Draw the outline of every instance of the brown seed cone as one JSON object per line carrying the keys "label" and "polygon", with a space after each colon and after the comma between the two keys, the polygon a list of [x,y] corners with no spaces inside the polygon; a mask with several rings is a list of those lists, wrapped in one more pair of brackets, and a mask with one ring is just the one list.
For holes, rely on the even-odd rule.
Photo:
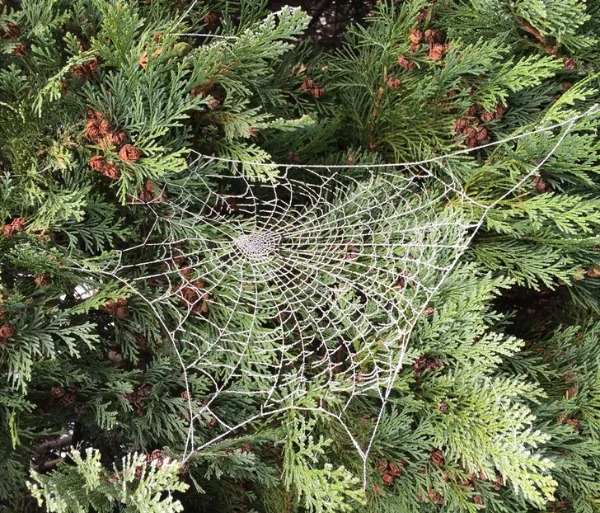
{"label": "brown seed cone", "polygon": [[444,463],[444,457],[442,451],[438,450],[431,452],[431,458],[432,462],[436,465],[443,465]]}
{"label": "brown seed cone", "polygon": [[118,179],[121,175],[120,171],[116,164],[114,162],[110,162],[106,164],[107,165],[103,168],[102,173],[103,175],[113,180],[114,180]]}
{"label": "brown seed cone", "polygon": [[442,496],[437,492],[433,489],[429,489],[428,494],[430,499],[433,504],[440,504],[444,502],[444,500]]}
{"label": "brown seed cone", "polygon": [[565,58],[563,62],[564,62],[564,67],[569,70],[573,70],[576,69],[577,65],[577,61],[573,58]]}
{"label": "brown seed cone", "polygon": [[124,319],[128,317],[129,315],[129,311],[127,307],[124,307],[120,306],[116,308],[115,313],[116,317],[120,319]]}
{"label": "brown seed cone", "polygon": [[307,77],[302,82],[300,87],[302,91],[306,92],[312,90],[313,87],[315,87],[313,80]]}
{"label": "brown seed cone", "polygon": [[65,389],[61,387],[52,387],[50,390],[50,395],[55,398],[60,398],[64,396],[65,394]]}
{"label": "brown seed cone", "polygon": [[14,55],[21,57],[25,56],[28,52],[28,50],[27,45],[23,43],[18,43],[15,47],[13,51]]}
{"label": "brown seed cone", "polygon": [[162,454],[160,450],[156,449],[154,450],[153,450],[151,454],[147,455],[147,462],[149,463],[151,462],[162,458]]}
{"label": "brown seed cone", "polygon": [[14,336],[15,332],[15,330],[12,326],[8,325],[4,325],[0,327],[0,346],[4,345],[5,342]]}
{"label": "brown seed cone", "polygon": [[394,462],[389,462],[389,472],[395,477],[401,476],[403,472],[402,469],[398,468]]}
{"label": "brown seed cone", "polygon": [[594,264],[586,271],[586,276],[590,278],[600,278],[600,264]]}
{"label": "brown seed cone", "polygon": [[2,227],[2,232],[6,238],[13,238],[14,234],[23,231],[26,220],[24,217],[18,217],[11,222],[3,226]]}
{"label": "brown seed cone", "polygon": [[413,54],[417,52],[422,46],[422,44],[418,43],[412,43],[409,48],[409,53]]}
{"label": "brown seed cone", "polygon": [[441,42],[443,38],[443,34],[440,30],[434,29],[427,29],[424,34],[425,40],[429,43],[439,43]]}
{"label": "brown seed cone", "polygon": [[383,481],[385,485],[390,486],[392,485],[394,481],[394,477],[388,472],[384,472],[382,476]]}
{"label": "brown seed cone", "polygon": [[420,29],[415,29],[410,32],[409,37],[410,41],[414,44],[417,44],[421,42],[423,38],[423,33]]}
{"label": "brown seed cone", "polygon": [[214,110],[218,109],[221,105],[220,101],[216,98],[212,97],[208,102],[207,105],[210,110]]}
{"label": "brown seed cone", "polygon": [[483,500],[480,495],[475,495],[473,498],[473,503],[479,505],[483,505]]}
{"label": "brown seed cone", "polygon": [[476,139],[479,141],[481,141],[487,138],[488,134],[488,132],[486,128],[484,127],[479,127],[476,131]]}
{"label": "brown seed cone", "polygon": [[115,300],[111,299],[109,300],[108,300],[104,306],[105,309],[110,312],[113,313],[115,312],[117,305]]}
{"label": "brown seed cone", "polygon": [[119,155],[122,160],[126,162],[136,162],[141,156],[141,151],[137,148],[131,144],[125,144],[119,152]]}
{"label": "brown seed cone", "polygon": [[574,429],[578,430],[581,428],[580,421],[579,419],[567,419],[564,424],[571,425]]}
{"label": "brown seed cone", "polygon": [[397,59],[398,64],[403,68],[409,70],[413,70],[416,68],[416,64],[403,55],[399,55]]}
{"label": "brown seed cone", "polygon": [[497,475],[493,486],[494,490],[500,490],[501,488],[504,484],[504,480],[502,475]]}
{"label": "brown seed cone", "polygon": [[475,117],[477,114],[479,109],[477,105],[473,105],[466,111],[465,111],[464,115],[468,117]]}
{"label": "brown seed cone", "polygon": [[86,126],[86,135],[88,139],[92,141],[96,141],[99,137],[99,124],[97,120],[95,120],[91,119],[87,121]]}
{"label": "brown seed cone", "polygon": [[16,39],[20,34],[20,27],[16,24],[12,22],[7,22],[7,26],[8,30],[6,34],[9,39]]}
{"label": "brown seed cone", "polygon": [[107,163],[107,161],[105,157],[96,155],[97,156],[94,156],[89,159],[88,163],[93,170],[101,172],[106,167]]}
{"label": "brown seed cone", "polygon": [[547,185],[546,183],[541,176],[537,176],[533,178],[533,181],[535,188],[536,191],[541,193],[546,191],[547,189]]}
{"label": "brown seed cone", "polygon": [[79,64],[71,69],[70,74],[71,72],[71,75],[77,78],[82,79],[87,78],[89,74],[88,68],[83,65],[84,64]]}
{"label": "brown seed cone", "polygon": [[434,61],[438,61],[442,59],[444,55],[445,49],[444,45],[440,44],[433,44],[430,49],[429,51],[429,55],[430,59]]}
{"label": "brown seed cone", "polygon": [[100,63],[96,57],[94,57],[94,58],[86,63],[85,64],[87,68],[90,75],[96,72],[100,67]]}
{"label": "brown seed cone", "polygon": [[325,89],[322,87],[316,86],[312,88],[311,93],[314,98],[319,99],[325,94]]}
{"label": "brown seed cone", "polygon": [[481,114],[480,118],[482,122],[487,122],[491,121],[496,118],[496,113],[492,111],[486,111]]}
{"label": "brown seed cone", "polygon": [[390,77],[388,80],[387,84],[390,89],[396,89],[398,88],[400,84],[400,80],[396,77]]}
{"label": "brown seed cone", "polygon": [[419,22],[423,22],[429,15],[430,13],[430,9],[426,8],[422,8],[419,12],[417,17],[417,21]]}
{"label": "brown seed cone", "polygon": [[87,119],[90,120],[96,120],[100,121],[105,118],[104,117],[103,113],[99,111],[93,110],[92,108],[88,108],[87,115]]}
{"label": "brown seed cone", "polygon": [[44,287],[49,285],[50,283],[50,277],[48,273],[41,273],[34,278],[34,283],[39,287]]}
{"label": "brown seed cone", "polygon": [[458,118],[453,125],[452,130],[455,132],[461,132],[466,129],[469,125],[470,124],[470,120],[466,118]]}
{"label": "brown seed cone", "polygon": [[111,141],[113,145],[117,147],[120,146],[126,142],[127,140],[126,134],[123,132],[119,132],[117,133],[113,133],[111,137]]}
{"label": "brown seed cone", "polygon": [[61,403],[65,406],[73,406],[76,400],[76,396],[74,392],[72,391],[66,391],[65,393],[60,400]]}
{"label": "brown seed cone", "polygon": [[378,459],[377,465],[376,467],[378,471],[383,472],[384,472],[387,470],[388,466],[389,465],[387,460],[383,458],[379,460]]}
{"label": "brown seed cone", "polygon": [[24,217],[16,217],[11,223],[11,225],[14,231],[19,232],[20,232],[24,230],[24,226],[26,222],[26,218]]}
{"label": "brown seed cone", "polygon": [[104,137],[112,135],[112,129],[111,125],[109,121],[105,119],[102,119],[98,125],[99,135],[102,137]]}
{"label": "brown seed cone", "polygon": [[478,144],[478,142],[475,135],[472,135],[467,138],[465,143],[468,148],[475,148]]}

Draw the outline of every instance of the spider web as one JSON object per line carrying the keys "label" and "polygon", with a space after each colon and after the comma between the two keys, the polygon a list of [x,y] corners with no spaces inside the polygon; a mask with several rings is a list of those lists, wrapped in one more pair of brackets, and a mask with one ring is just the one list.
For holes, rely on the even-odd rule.
{"label": "spider web", "polygon": [[[578,118],[589,115],[590,111],[558,124],[487,145],[492,146],[545,131],[563,128],[550,152],[522,178],[495,200],[482,205],[466,194],[451,168],[452,159],[472,149],[421,162],[372,165],[324,166],[249,163],[197,154],[186,172],[152,200],[131,202],[135,208],[144,208],[156,220],[143,243],[117,252],[117,261],[99,272],[126,284],[147,303],[157,317],[180,360],[186,386],[190,420],[185,453],[186,458],[255,421],[291,409],[316,411],[337,419],[363,460],[366,483],[366,462],[388,400],[405,357],[411,334],[420,317],[430,314],[429,303],[465,251],[490,210],[536,174],[564,140]],[[380,401],[380,412],[368,441],[359,441],[344,421],[344,412],[355,398],[364,396]],[[256,407],[236,413],[238,420],[232,424],[218,406],[223,399],[249,401]],[[189,383],[190,373],[202,375],[210,382],[210,398],[199,404]],[[277,177],[263,182],[251,181],[239,172],[241,165],[265,167]],[[145,283],[159,283],[152,297],[144,294]],[[169,315],[161,314],[167,304]],[[209,418],[212,430],[205,429]]]}

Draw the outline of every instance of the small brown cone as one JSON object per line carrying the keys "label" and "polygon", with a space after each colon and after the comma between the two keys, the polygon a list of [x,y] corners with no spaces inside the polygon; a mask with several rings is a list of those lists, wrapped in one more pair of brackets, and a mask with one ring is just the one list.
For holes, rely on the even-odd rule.
{"label": "small brown cone", "polygon": [[410,41],[414,44],[416,44],[421,43],[421,42],[423,38],[423,33],[420,29],[415,29],[410,32],[409,37]]}
{"label": "small brown cone", "polygon": [[15,47],[13,51],[14,55],[21,57],[27,55],[28,51],[27,45],[23,43],[18,43]]}
{"label": "small brown cone", "polygon": [[94,156],[89,159],[88,163],[93,170],[101,172],[106,166],[107,165],[107,161],[105,157],[101,156]]}
{"label": "small brown cone", "polygon": [[444,464],[444,457],[442,451],[438,450],[431,452],[431,459],[434,464],[439,466]]}
{"label": "small brown cone", "polygon": [[60,398],[64,396],[65,394],[65,389],[61,387],[52,387],[50,390],[50,395],[55,398]]}
{"label": "small brown cone", "polygon": [[409,53],[413,54],[417,52],[422,46],[420,43],[412,43],[409,48]]}
{"label": "small brown cone", "polygon": [[413,70],[416,68],[416,64],[403,55],[399,55],[397,59],[398,64],[403,68],[409,70]]}
{"label": "small brown cone", "polygon": [[307,92],[311,90],[315,85],[312,79],[308,78],[305,78],[302,83],[300,87],[302,91]]}
{"label": "small brown cone", "polygon": [[114,180],[118,179],[121,175],[120,171],[117,165],[113,162],[110,162],[106,164],[106,165],[101,171],[103,175],[113,180]]}
{"label": "small brown cone", "polygon": [[428,493],[430,499],[433,504],[440,504],[444,502],[444,500],[442,496],[437,492],[433,489],[430,489]]}
{"label": "small brown cone", "polygon": [[136,162],[141,156],[141,151],[137,148],[131,144],[125,144],[119,152],[119,155],[122,160],[126,162]]}
{"label": "small brown cone", "polygon": [[390,89],[396,89],[398,88],[400,84],[400,80],[396,77],[390,77],[387,84]]}
{"label": "small brown cone", "polygon": [[12,326],[8,325],[2,325],[0,328],[0,347],[4,345],[5,344],[7,340],[11,339],[14,335],[15,334],[15,330]]}
{"label": "small brown cone", "polygon": [[322,87],[316,86],[312,88],[311,93],[314,98],[318,99],[322,98],[325,93],[325,89]]}
{"label": "small brown cone", "polygon": [[34,278],[34,283],[39,287],[45,287],[49,285],[50,283],[50,277],[48,273],[41,273]]}
{"label": "small brown cone", "polygon": [[433,44],[430,49],[429,52],[429,57],[434,61],[438,61],[442,59],[444,55],[445,50],[445,46],[441,44]]}
{"label": "small brown cone", "polygon": [[439,43],[443,40],[443,35],[441,31],[436,29],[429,29],[425,31],[424,36],[426,41],[430,43]]}
{"label": "small brown cone", "polygon": [[127,140],[126,134],[123,132],[119,132],[117,133],[113,133],[111,137],[111,141],[113,145],[117,147],[123,145]]}
{"label": "small brown cone", "polygon": [[588,270],[586,273],[587,276],[591,278],[600,278],[600,264],[593,264]]}

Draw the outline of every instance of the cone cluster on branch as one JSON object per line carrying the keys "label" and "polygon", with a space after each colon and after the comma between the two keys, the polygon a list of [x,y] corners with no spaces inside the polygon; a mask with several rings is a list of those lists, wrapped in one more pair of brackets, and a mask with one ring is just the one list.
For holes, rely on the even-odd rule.
{"label": "cone cluster on branch", "polygon": [[130,315],[130,311],[128,305],[128,301],[124,298],[118,298],[117,300],[111,299],[104,306],[105,310],[111,313],[120,319],[125,319]]}
{"label": "cone cluster on branch", "polygon": [[[104,113],[90,109],[87,116],[86,131],[86,136],[90,141],[99,145],[101,149],[106,151],[112,148],[118,149],[118,154],[121,161],[128,163],[132,163],[136,162],[141,158],[142,154],[141,150],[133,145],[127,142],[127,137],[125,133],[121,131],[116,131],[113,126],[105,117]],[[99,172],[110,179],[115,180],[121,176],[121,171],[118,165],[113,161],[101,155],[95,155],[90,158],[88,163],[93,170]]]}
{"label": "cone cluster on branch", "polygon": [[10,223],[4,224],[1,228],[3,235],[8,239],[12,238],[17,233],[23,232],[25,228],[26,218],[24,217],[18,217],[13,219]]}
{"label": "cone cluster on branch", "polygon": [[143,385],[136,388],[133,392],[129,393],[124,393],[123,395],[125,398],[131,405],[138,416],[142,416],[144,414],[145,406],[147,398],[151,391],[151,387],[148,385]]}
{"label": "cone cluster on branch", "polygon": [[83,63],[76,65],[71,71],[71,76],[84,80],[90,79],[100,68],[100,64],[99,60],[95,56],[91,59]]}
{"label": "cone cluster on branch", "polygon": [[384,459],[380,459],[377,464],[377,469],[381,476],[384,485],[389,486],[393,486],[395,479],[400,477],[403,473],[403,467],[405,463],[397,463]]}
{"label": "cone cluster on branch", "polygon": [[455,121],[452,127],[453,131],[465,136],[465,145],[469,148],[473,148],[484,145],[489,144],[491,140],[489,130],[480,124],[502,118],[507,110],[507,106],[499,102],[494,110],[490,111],[484,111],[480,106],[476,105],[472,106],[464,113],[462,117]]}
{"label": "cone cluster on branch", "polygon": [[309,92],[314,98],[318,99],[322,98],[325,93],[325,88],[318,85],[311,79],[307,77],[303,81],[300,87],[303,92]]}

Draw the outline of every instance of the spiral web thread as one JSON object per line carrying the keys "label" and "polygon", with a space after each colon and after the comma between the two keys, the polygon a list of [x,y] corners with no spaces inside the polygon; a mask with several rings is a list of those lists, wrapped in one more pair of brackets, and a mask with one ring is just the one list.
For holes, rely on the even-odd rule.
{"label": "spiral web thread", "polygon": [[[168,195],[136,206],[155,216],[154,226],[143,243],[119,252],[116,265],[95,271],[122,282],[149,304],[179,357],[186,386],[190,419],[185,458],[262,418],[292,409],[317,412],[337,419],[363,461],[363,481],[366,486],[367,459],[396,378],[401,369],[412,330],[421,317],[428,314],[428,304],[461,257],[491,209],[538,173],[579,119],[599,111],[595,108],[565,121],[487,145],[493,146],[547,131],[562,129],[550,152],[504,194],[484,206],[466,195],[450,169],[451,159],[472,149],[420,162],[371,165],[323,166],[264,164],[279,172],[274,180],[251,183],[238,172],[243,162],[196,154],[184,177],[168,185]],[[344,421],[344,412],[356,397],[367,394],[381,403],[370,438],[359,440]],[[215,410],[221,399],[241,396],[261,406],[233,425]],[[210,399],[198,405],[189,384],[189,372],[201,373],[213,384]],[[162,280],[161,294],[146,298],[141,290],[153,280]],[[158,268],[162,270],[127,279],[132,270]],[[160,315],[158,305],[172,304],[168,320]],[[192,334],[185,327],[202,324],[202,335]],[[153,259],[139,261],[140,249]],[[212,430],[206,431],[207,419],[211,419]]]}

